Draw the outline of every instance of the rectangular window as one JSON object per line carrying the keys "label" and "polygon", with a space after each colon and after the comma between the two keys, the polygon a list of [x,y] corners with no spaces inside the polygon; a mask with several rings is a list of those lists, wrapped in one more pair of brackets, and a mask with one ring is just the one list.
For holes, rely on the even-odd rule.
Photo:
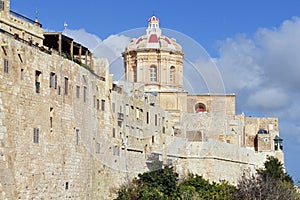
{"label": "rectangular window", "polygon": [[149,112],[147,112],[146,115],[146,121],[148,125],[149,123]]}
{"label": "rectangular window", "polygon": [[65,91],[65,95],[68,95],[68,79],[66,76],[64,79],[65,83],[64,81],[65,89],[64,87]]}
{"label": "rectangular window", "polygon": [[20,76],[21,80],[24,80],[24,69],[21,69],[21,75]]}
{"label": "rectangular window", "polygon": [[152,143],[153,145],[155,141],[155,137],[153,136],[152,136]]}
{"label": "rectangular window", "polygon": [[61,86],[58,86],[58,95],[61,95]]}
{"label": "rectangular window", "polygon": [[96,144],[96,154],[99,154],[100,152],[100,143],[98,141]]}
{"label": "rectangular window", "polygon": [[84,98],[84,102],[86,102],[87,94],[87,87],[84,86],[84,94],[83,94],[84,96],[83,100]]}
{"label": "rectangular window", "polygon": [[100,102],[98,98],[97,100],[97,110],[99,110],[100,106]]}
{"label": "rectangular window", "polygon": [[36,70],[35,75],[35,81],[36,93],[40,93],[40,86],[41,76],[41,72]]}
{"label": "rectangular window", "polygon": [[113,155],[115,155],[119,156],[119,148],[116,144],[116,146],[114,146],[113,153]]}
{"label": "rectangular window", "polygon": [[53,109],[54,108],[50,107],[50,126],[51,130],[53,126]]}
{"label": "rectangular window", "polygon": [[105,109],[105,100],[101,100],[101,110],[104,111]]}
{"label": "rectangular window", "polygon": [[115,132],[115,128],[112,129],[113,138],[117,137],[116,136]]}
{"label": "rectangular window", "polygon": [[34,128],[33,141],[35,143],[39,143],[39,128]]}
{"label": "rectangular window", "polygon": [[150,69],[150,81],[152,82],[156,82],[157,80],[157,68],[155,66],[151,66]]}
{"label": "rectangular window", "polygon": [[57,77],[55,73],[53,72],[51,72],[50,75],[50,88],[55,88],[56,90],[57,86]]}
{"label": "rectangular window", "polygon": [[155,114],[155,126],[157,126],[157,114]]}
{"label": "rectangular window", "polygon": [[112,106],[113,113],[115,113],[115,103],[113,101]]}
{"label": "rectangular window", "polygon": [[96,96],[94,94],[93,99],[93,105],[95,109],[96,107]]}
{"label": "rectangular window", "polygon": [[80,98],[80,86],[76,86],[76,98]]}
{"label": "rectangular window", "polygon": [[126,105],[125,110],[125,115],[128,116],[129,114],[129,105]]}
{"label": "rectangular window", "polygon": [[4,73],[8,73],[8,60],[6,59],[4,59]]}
{"label": "rectangular window", "polygon": [[76,145],[79,145],[79,130],[80,129],[76,128]]}
{"label": "rectangular window", "polygon": [[1,0],[0,3],[0,11],[3,11],[4,9],[4,0]]}

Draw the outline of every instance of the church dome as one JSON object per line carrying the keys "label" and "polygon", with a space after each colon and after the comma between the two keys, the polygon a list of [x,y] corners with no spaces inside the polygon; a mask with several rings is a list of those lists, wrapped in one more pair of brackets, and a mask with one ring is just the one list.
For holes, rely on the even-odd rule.
{"label": "church dome", "polygon": [[178,52],[181,52],[182,48],[176,41],[173,37],[171,39],[166,36],[162,35],[162,31],[159,27],[159,19],[155,16],[154,15],[148,19],[148,27],[146,30],[146,34],[138,38],[134,38],[126,48],[126,51],[150,49],[155,49]]}

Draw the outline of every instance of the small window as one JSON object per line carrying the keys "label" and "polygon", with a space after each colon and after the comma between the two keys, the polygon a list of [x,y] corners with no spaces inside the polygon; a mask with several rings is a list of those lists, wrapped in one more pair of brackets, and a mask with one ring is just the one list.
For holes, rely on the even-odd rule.
{"label": "small window", "polygon": [[65,190],[68,190],[69,189],[69,185],[67,181],[65,185]]}
{"label": "small window", "polygon": [[100,108],[100,101],[101,100],[97,99],[97,110],[101,109]]}
{"label": "small window", "polygon": [[100,143],[98,141],[96,144],[96,154],[99,154],[100,152]]}
{"label": "small window", "polygon": [[56,90],[57,86],[57,77],[55,73],[53,72],[51,72],[50,75],[50,88],[55,88]]}
{"label": "small window", "polygon": [[4,0],[1,0],[0,3],[0,11],[3,11],[4,9]]}
{"label": "small window", "polygon": [[155,65],[152,65],[150,68],[150,81],[152,82],[156,82],[157,80],[157,69]]}
{"label": "small window", "polygon": [[33,141],[35,143],[39,143],[39,128],[34,128]]}
{"label": "small window", "polygon": [[112,106],[113,113],[115,113],[115,103],[113,101]]}
{"label": "small window", "polygon": [[97,96],[93,95],[93,107],[96,108],[96,97]]}
{"label": "small window", "polygon": [[53,109],[54,108],[50,107],[50,126],[51,130],[53,126]]}
{"label": "small window", "polygon": [[4,73],[8,73],[8,60],[6,59],[4,59]]}
{"label": "small window", "polygon": [[115,128],[112,129],[113,138],[117,138],[116,137],[115,131],[116,133]]}
{"label": "small window", "polygon": [[170,83],[175,83],[175,68],[176,67],[172,66],[170,68]]}
{"label": "small window", "polygon": [[61,86],[58,86],[58,95],[61,95]]}
{"label": "small window", "polygon": [[114,146],[113,153],[113,155],[115,155],[119,156],[119,148],[116,144],[116,146]]}
{"label": "small window", "polygon": [[152,137],[152,144],[154,144],[155,140],[154,134]]}
{"label": "small window", "polygon": [[40,88],[41,76],[41,72],[36,70],[35,77],[35,81],[36,93],[40,93]]}
{"label": "small window", "polygon": [[157,114],[155,114],[155,126],[157,126]]}
{"label": "small window", "polygon": [[68,78],[66,77],[63,79],[66,81],[64,82],[65,84],[64,83],[65,87],[64,90],[65,88],[65,95],[68,95],[68,86],[69,88],[68,83]]}
{"label": "small window", "polygon": [[24,80],[24,69],[21,69],[21,73],[20,76],[21,80]]}
{"label": "small window", "polygon": [[84,98],[84,102],[86,102],[87,94],[87,87],[84,86],[84,94],[83,94],[84,96],[83,100]]}
{"label": "small window", "polygon": [[149,112],[147,112],[146,115],[146,123],[149,124]]}
{"label": "small window", "polygon": [[101,110],[104,111],[105,109],[105,100],[101,100]]}
{"label": "small window", "polygon": [[76,128],[76,145],[79,145],[79,130],[80,129]]}
{"label": "small window", "polygon": [[80,98],[80,86],[76,86],[76,97],[79,98]]}
{"label": "small window", "polygon": [[196,113],[206,112],[206,106],[202,103],[198,103],[195,105],[195,109]]}

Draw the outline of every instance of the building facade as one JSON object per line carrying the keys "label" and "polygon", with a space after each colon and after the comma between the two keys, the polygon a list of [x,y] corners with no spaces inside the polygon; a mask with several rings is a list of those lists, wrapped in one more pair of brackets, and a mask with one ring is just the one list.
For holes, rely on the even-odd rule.
{"label": "building facade", "polygon": [[128,44],[123,54],[124,59],[125,81],[116,83],[112,81],[107,60],[94,57],[87,48],[60,32],[44,32],[40,23],[36,20],[31,20],[10,10],[10,0],[0,0],[0,137],[0,199],[113,199],[117,188],[140,173],[172,164],[182,177],[191,172],[200,174],[213,181],[224,179],[234,184],[245,169],[255,170],[263,165],[267,155],[272,155],[283,161],[282,141],[279,135],[277,118],[265,118],[247,117],[243,114],[237,115],[235,111],[235,94],[211,95],[207,94],[191,95],[184,91],[182,79],[184,54],[179,44],[162,34],[158,18],[154,16],[149,19],[146,34]]}

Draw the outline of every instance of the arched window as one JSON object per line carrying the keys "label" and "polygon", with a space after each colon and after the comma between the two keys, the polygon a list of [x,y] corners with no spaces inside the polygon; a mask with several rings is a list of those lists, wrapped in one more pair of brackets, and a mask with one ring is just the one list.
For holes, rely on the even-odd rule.
{"label": "arched window", "polygon": [[170,83],[175,83],[175,68],[176,67],[172,66],[170,68]]}
{"label": "arched window", "polygon": [[137,68],[135,65],[133,68],[133,82],[137,82]]}
{"label": "arched window", "polygon": [[155,65],[151,65],[150,68],[150,81],[152,82],[156,82],[157,80],[157,67]]}
{"label": "arched window", "polygon": [[195,109],[196,113],[202,112],[206,112],[206,106],[202,103],[198,103],[195,105]]}

